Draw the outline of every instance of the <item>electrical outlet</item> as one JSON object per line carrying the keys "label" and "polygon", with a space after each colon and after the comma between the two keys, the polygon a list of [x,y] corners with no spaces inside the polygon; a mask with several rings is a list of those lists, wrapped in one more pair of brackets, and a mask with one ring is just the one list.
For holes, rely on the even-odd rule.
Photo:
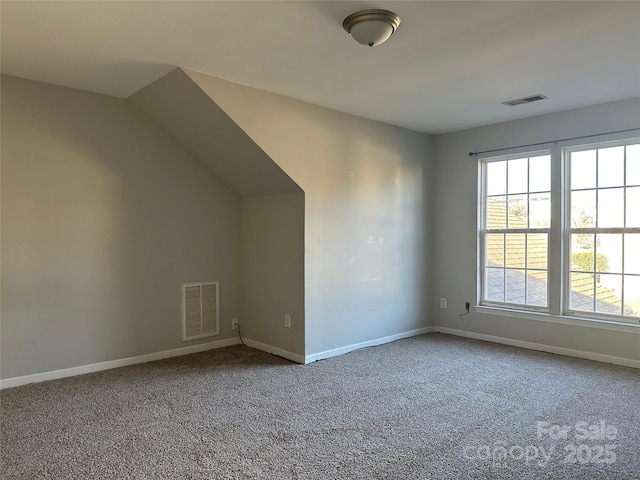
{"label": "electrical outlet", "polygon": [[285,314],[284,319],[284,326],[287,328],[291,328],[291,315],[289,314]]}
{"label": "electrical outlet", "polygon": [[235,318],[231,320],[231,328],[234,329],[238,329],[238,320],[239,319]]}
{"label": "electrical outlet", "polygon": [[447,308],[447,299],[445,298],[440,298],[440,308],[445,309]]}

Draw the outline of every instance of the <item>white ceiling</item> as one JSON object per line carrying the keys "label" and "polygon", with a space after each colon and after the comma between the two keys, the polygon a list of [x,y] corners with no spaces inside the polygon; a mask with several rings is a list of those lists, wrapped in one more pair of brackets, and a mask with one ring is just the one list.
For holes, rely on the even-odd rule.
{"label": "white ceiling", "polygon": [[[626,98],[640,96],[640,2],[524,1],[493,2],[429,1],[260,1],[256,2],[236,1],[13,2],[1,1],[1,64],[3,73],[125,98],[180,65],[212,75],[349,113],[429,133],[441,133]],[[367,8],[393,9],[403,20],[398,30],[386,44],[372,48],[359,45],[342,30],[342,19],[352,12]],[[505,107],[499,102],[539,93],[549,96],[549,100],[517,107]]]}

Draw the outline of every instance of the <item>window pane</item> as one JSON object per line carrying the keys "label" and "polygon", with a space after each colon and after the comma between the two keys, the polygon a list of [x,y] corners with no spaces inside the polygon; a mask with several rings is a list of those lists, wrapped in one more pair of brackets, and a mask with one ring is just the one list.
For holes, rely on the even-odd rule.
{"label": "window pane", "polygon": [[504,302],[504,270],[496,268],[485,268],[486,301]]}
{"label": "window pane", "polygon": [[516,195],[508,197],[508,223],[507,228],[528,228],[528,216],[527,195]]}
{"label": "window pane", "polygon": [[589,151],[575,152],[571,153],[571,189],[577,189],[596,188],[596,150],[587,150]]}
{"label": "window pane", "polygon": [[530,158],[529,171],[529,192],[543,192],[550,191],[550,156],[547,155]]}
{"label": "window pane", "polygon": [[640,227],[640,187],[626,188],[626,227]]}
{"label": "window pane", "polygon": [[504,234],[487,234],[486,239],[485,262],[485,266],[504,266]]}
{"label": "window pane", "polygon": [[640,185],[640,144],[627,146],[626,157],[626,185]]}
{"label": "window pane", "polygon": [[599,190],[598,193],[598,213],[597,226],[601,228],[618,227],[624,227],[624,188],[613,188],[615,189]]}
{"label": "window pane", "polygon": [[625,308],[624,315],[640,317],[640,276],[625,275],[624,279],[625,285]]}
{"label": "window pane", "polygon": [[505,301],[508,303],[525,304],[525,284],[526,274],[524,270],[516,270],[506,269],[505,296]]}
{"label": "window pane", "polygon": [[490,197],[486,199],[486,225],[487,229],[502,229],[506,228],[506,197]]}
{"label": "window pane", "polygon": [[596,257],[596,268],[598,272],[622,273],[622,234],[598,234],[596,237],[597,252]]}
{"label": "window pane", "polygon": [[571,234],[571,270],[574,271],[593,272],[595,267],[594,260],[594,244],[595,236],[592,234]]}
{"label": "window pane", "polygon": [[[624,237],[624,272],[628,274],[640,274],[640,234],[626,234]],[[640,291],[638,293],[640,296]]]}
{"label": "window pane", "polygon": [[532,306],[547,307],[547,271],[529,271],[527,278],[527,304]]}
{"label": "window pane", "polygon": [[571,226],[574,228],[586,228],[595,227],[596,207],[596,195],[595,190],[586,190],[586,191],[571,192]]}
{"label": "window pane", "polygon": [[513,160],[508,161],[508,194],[526,193],[528,190],[528,158]]}
{"label": "window pane", "polygon": [[596,291],[596,312],[600,313],[615,314],[620,315],[622,312],[621,296],[622,288],[622,275],[617,275],[603,274],[597,276]]}
{"label": "window pane", "polygon": [[525,267],[525,234],[506,234],[506,267]]}
{"label": "window pane", "polygon": [[598,150],[598,187],[602,188],[607,187],[624,186],[624,146],[623,146],[601,149]]}
{"label": "window pane", "polygon": [[[536,268],[547,269],[548,245],[548,234],[527,234],[527,268]],[[546,299],[546,292],[545,297]]]}
{"label": "window pane", "polygon": [[594,312],[594,279],[592,274],[580,273],[571,273],[570,309],[574,310],[590,312]]}
{"label": "window pane", "polygon": [[495,162],[487,163],[486,169],[487,173],[487,195],[501,195],[506,194],[506,161],[502,161],[500,162]]}
{"label": "window pane", "polygon": [[550,193],[543,193],[541,194],[531,194],[529,200],[529,218],[530,228],[548,228],[550,225]]}

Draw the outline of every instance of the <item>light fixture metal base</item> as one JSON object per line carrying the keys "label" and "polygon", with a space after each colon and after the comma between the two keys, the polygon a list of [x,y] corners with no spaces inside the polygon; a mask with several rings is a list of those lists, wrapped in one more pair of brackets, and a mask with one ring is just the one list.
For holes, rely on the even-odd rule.
{"label": "light fixture metal base", "polygon": [[[401,22],[401,18],[393,12],[387,10],[377,9],[368,9],[352,13],[343,20],[343,28],[357,41],[362,44],[373,46],[379,45],[383,43],[396,31]],[[366,22],[373,27],[376,23],[381,26],[381,29],[374,28],[364,29],[364,34],[354,31],[354,27]]]}

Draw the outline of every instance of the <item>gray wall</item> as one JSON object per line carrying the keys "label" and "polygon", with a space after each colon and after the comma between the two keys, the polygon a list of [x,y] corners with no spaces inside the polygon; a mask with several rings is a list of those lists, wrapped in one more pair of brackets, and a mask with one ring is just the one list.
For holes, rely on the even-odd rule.
{"label": "gray wall", "polygon": [[305,191],[305,313],[306,355],[317,353],[408,331],[429,325],[429,276],[430,229],[431,136],[363,119],[306,103],[231,83],[189,70],[184,71]]}
{"label": "gray wall", "polygon": [[[471,151],[478,151],[631,128],[640,126],[640,98],[509,122],[435,137],[435,165],[434,174],[437,179],[434,190],[434,240],[432,253],[434,257],[432,303],[432,315],[436,325],[524,341],[635,359],[640,359],[640,335],[514,318],[471,313],[464,322],[457,317],[464,309],[464,301],[475,303],[477,299],[476,270],[477,257],[476,250],[478,159],[467,155]],[[440,309],[438,303],[440,297],[448,297],[448,309]]]}
{"label": "gray wall", "polygon": [[[239,316],[240,226],[240,199],[194,161],[186,152],[124,102],[110,97],[2,76],[2,273],[1,376],[7,378],[133,356],[235,336],[230,327],[230,318]],[[191,342],[180,342],[180,283],[201,280],[221,280],[221,336]]]}
{"label": "gray wall", "polygon": [[[293,194],[246,198],[242,199],[241,208],[242,256],[242,294],[240,322],[242,335],[247,338],[304,357],[305,324],[304,309],[304,194]],[[291,315],[291,328],[284,328],[284,314]]]}

